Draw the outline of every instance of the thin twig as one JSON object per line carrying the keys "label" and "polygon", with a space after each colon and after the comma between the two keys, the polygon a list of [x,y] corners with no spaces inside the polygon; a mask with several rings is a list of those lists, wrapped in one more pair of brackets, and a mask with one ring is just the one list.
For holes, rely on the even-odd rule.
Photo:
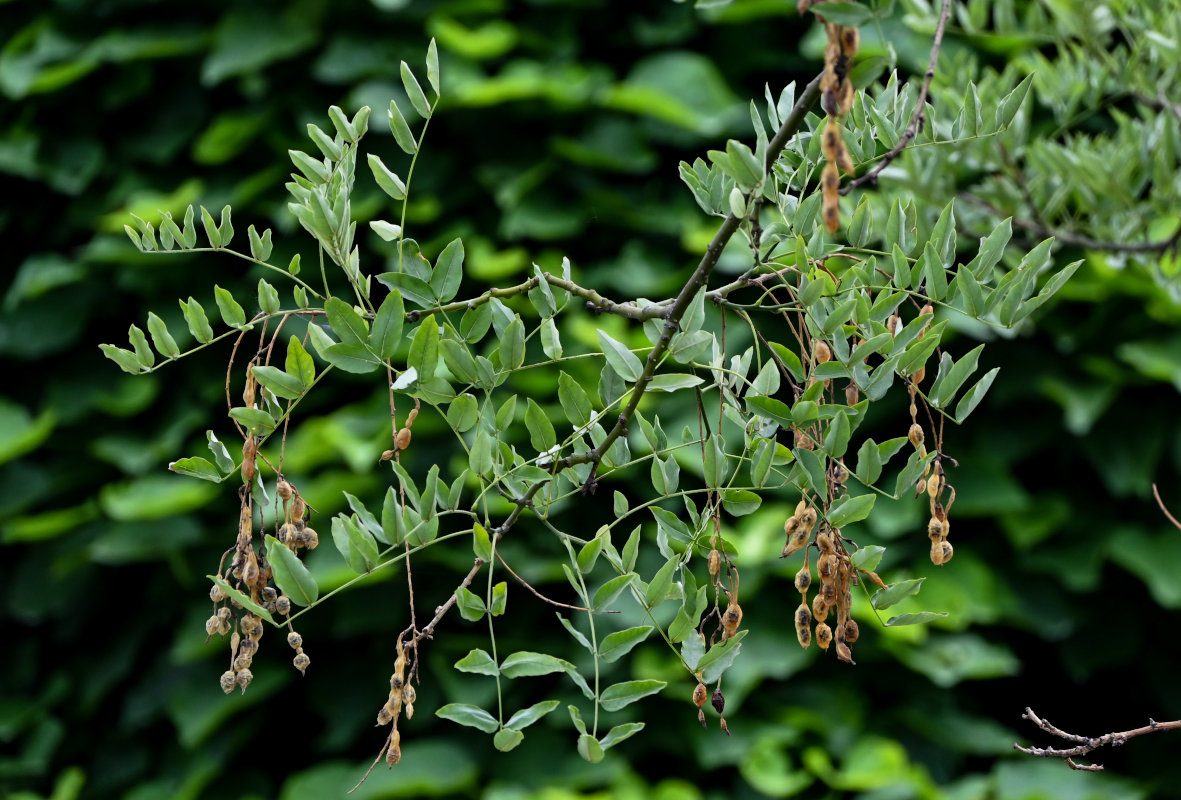
{"label": "thin twig", "polygon": [[878,175],[897,157],[922,128],[925,120],[925,106],[930,85],[935,73],[935,67],[950,14],[951,0],[943,0],[941,10],[934,37],[928,65],[918,97],[917,104],[910,123],[894,147],[890,149],[874,167],[862,175],[850,181],[840,189],[840,195],[846,195],[855,188],[867,183],[876,183]]}
{"label": "thin twig", "polygon": [[1100,764],[1078,764],[1072,759],[1079,756],[1086,756],[1096,749],[1108,745],[1118,746],[1135,737],[1164,730],[1181,729],[1181,720],[1159,723],[1151,719],[1148,725],[1127,731],[1108,733],[1098,737],[1087,737],[1069,733],[1058,728],[1040,717],[1027,707],[1022,717],[1031,721],[1041,729],[1057,737],[1076,743],[1076,747],[1064,748],[1046,748],[1024,747],[1014,743],[1014,749],[1035,757],[1062,758],[1071,769],[1086,771],[1101,771],[1105,768]]}
{"label": "thin twig", "polygon": [[1157,487],[1155,483],[1152,486],[1154,496],[1157,501],[1159,506],[1166,517],[1175,527],[1181,530],[1181,523],[1172,515],[1164,504]]}
{"label": "thin twig", "polygon": [[[1156,242],[1141,242],[1133,243],[1098,240],[1047,226],[1037,222],[1012,216],[1012,224],[1018,227],[1032,232],[1044,237],[1053,237],[1060,243],[1098,251],[1133,253],[1162,253],[1181,247],[1181,218],[1177,228],[1169,238]],[[967,192],[961,192],[957,196],[975,204],[998,216],[1009,216],[1007,212],[982,198]]]}
{"label": "thin twig", "polygon": [[459,589],[468,587],[474,578],[486,562],[477,556],[471,569],[445,602],[437,608],[434,616],[428,624],[414,635],[412,644],[415,645],[424,639],[432,638],[434,630],[438,624],[450,609],[457,601]]}
{"label": "thin twig", "polygon": [[[555,606],[576,611],[589,612],[593,612],[594,609],[567,604],[549,598],[542,594],[513,570],[498,550],[495,555],[502,565],[513,577],[533,594],[540,599],[545,602]],[[607,610],[599,613],[609,613],[616,614],[621,612],[614,610]]]}

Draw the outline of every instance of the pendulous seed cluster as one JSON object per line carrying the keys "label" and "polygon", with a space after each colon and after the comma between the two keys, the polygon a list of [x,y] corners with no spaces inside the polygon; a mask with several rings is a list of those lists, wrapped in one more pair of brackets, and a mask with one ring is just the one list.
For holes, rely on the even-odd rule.
{"label": "pendulous seed cluster", "polygon": [[392,728],[385,749],[385,758],[388,765],[392,767],[400,761],[401,755],[398,723],[403,711],[408,721],[413,717],[416,691],[411,681],[413,671],[408,678],[407,673],[408,656],[403,642],[404,632],[397,641],[397,656],[393,673],[390,679],[390,692],[386,702],[379,711],[377,717],[377,726],[383,726],[392,723]]}
{"label": "pendulous seed cluster", "polygon": [[[839,225],[839,199],[840,179],[838,169],[851,176],[856,171],[843,139],[842,121],[851,108],[856,89],[849,77],[851,63],[859,49],[859,32],[855,27],[841,26],[825,20],[821,13],[816,13],[817,19],[824,21],[828,41],[825,51],[825,65],[820,84],[821,104],[828,117],[821,139],[822,150],[826,163],[821,175],[822,214],[828,233],[835,233]],[[813,4],[813,0],[800,0],[798,9],[802,16]]]}

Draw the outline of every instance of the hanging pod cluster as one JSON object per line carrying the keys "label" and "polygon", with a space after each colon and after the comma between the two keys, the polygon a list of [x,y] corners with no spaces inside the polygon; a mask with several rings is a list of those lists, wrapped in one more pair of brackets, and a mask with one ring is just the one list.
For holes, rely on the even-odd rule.
{"label": "hanging pod cluster", "polygon": [[398,723],[403,711],[408,720],[413,718],[416,691],[412,683],[413,671],[407,677],[407,666],[408,662],[407,649],[404,642],[405,631],[397,640],[397,657],[395,661],[394,671],[390,679],[390,691],[386,702],[378,712],[376,724],[382,726],[392,723],[392,728],[384,749],[385,759],[388,765],[392,767],[400,761],[401,755]]}
{"label": "hanging pod cluster", "polygon": [[[848,175],[854,175],[855,169],[843,139],[842,122],[852,106],[855,90],[849,75],[852,61],[859,49],[859,33],[856,27],[838,25],[825,20],[821,13],[816,13],[817,18],[823,21],[828,40],[825,51],[825,65],[820,84],[822,107],[828,116],[821,139],[823,156],[826,162],[821,174],[822,216],[829,234],[835,233],[839,225],[839,199],[840,179],[838,169]],[[800,0],[798,9],[802,16],[813,5],[813,0]]]}

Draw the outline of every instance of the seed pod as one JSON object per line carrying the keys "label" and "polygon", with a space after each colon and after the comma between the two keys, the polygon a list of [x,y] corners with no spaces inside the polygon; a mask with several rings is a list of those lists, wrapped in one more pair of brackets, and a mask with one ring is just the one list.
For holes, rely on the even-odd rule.
{"label": "seed pod", "polygon": [[277,483],[276,488],[276,493],[280,499],[285,502],[291,500],[294,493],[292,485],[284,479],[280,478]]}
{"label": "seed pod", "polygon": [[243,654],[234,659],[232,666],[235,671],[240,671],[248,669],[252,664],[252,655],[247,655]]}
{"label": "seed pod", "polygon": [[277,590],[273,587],[269,586],[265,586],[262,590],[261,595],[264,602],[275,602],[278,596]]}
{"label": "seed pod", "polygon": [[796,573],[794,581],[795,588],[802,594],[806,594],[811,584],[811,573],[807,566],[804,566]]}
{"label": "seed pod", "polygon": [[300,652],[293,658],[293,664],[297,670],[298,670],[304,675],[310,663],[310,658],[304,653]]}
{"label": "seed pod", "polygon": [[802,648],[807,649],[811,643],[811,628],[812,614],[807,605],[802,603],[795,611],[794,619],[798,642]]}
{"label": "seed pod", "polygon": [[244,388],[242,397],[244,404],[248,407],[252,407],[256,399],[256,382],[251,365],[248,365],[246,373],[246,382]]}
{"label": "seed pod", "polygon": [[806,532],[810,533],[817,520],[817,513],[815,508],[809,506],[804,511],[801,517],[801,529]]}
{"label": "seed pod", "polygon": [[785,558],[790,556],[802,549],[807,545],[810,533],[808,530],[800,529],[795,532],[787,541],[781,553],[781,558]]}
{"label": "seed pod", "polygon": [[720,728],[727,736],[731,735],[726,721],[723,716],[719,721]]}
{"label": "seed pod", "polygon": [[817,645],[823,650],[827,650],[833,638],[831,629],[825,622],[821,622],[816,625],[815,637]]}
{"label": "seed pod", "polygon": [[835,233],[839,226],[839,186],[840,180],[836,164],[829,161],[823,169],[821,178],[822,190],[822,216],[829,234]]}
{"label": "seed pod", "polygon": [[290,614],[291,608],[291,599],[285,595],[280,595],[275,602],[277,612],[285,616]]}
{"label": "seed pod", "polygon": [[208,619],[205,624],[205,629],[207,633],[207,636],[212,636],[218,632],[223,621],[215,614]]}
{"label": "seed pod", "polygon": [[736,633],[743,615],[741,608],[736,601],[731,601],[722,617],[723,633],[723,639],[727,639],[733,637]]}
{"label": "seed pod", "polygon": [[853,58],[857,53],[859,49],[859,30],[855,27],[843,27],[840,32],[840,38],[842,53],[848,58]]}
{"label": "seed pod", "polygon": [[838,112],[841,116],[846,115],[851,110],[854,94],[854,88],[852,82],[848,80],[843,80],[837,90],[836,97]]}
{"label": "seed pod", "polygon": [[912,384],[916,386],[922,383],[925,378],[925,366],[920,367],[912,374],[911,379]]}
{"label": "seed pod", "polygon": [[790,537],[795,534],[798,530],[802,521],[799,516],[791,516],[784,522],[784,532],[786,536]]}
{"label": "seed pod", "polygon": [[299,649],[302,645],[302,637],[298,632],[292,631],[287,635],[287,644],[294,649]]}
{"label": "seed pod", "polygon": [[218,584],[215,583],[211,586],[209,595],[212,602],[219,603],[225,600],[228,596],[222,587]]}
{"label": "seed pod", "polygon": [[250,541],[252,537],[252,527],[253,515],[251,507],[243,503],[240,509],[240,515],[238,533],[238,540],[239,546],[245,547]]}
{"label": "seed pod", "polygon": [[844,630],[844,640],[851,644],[856,642],[859,637],[859,628],[858,623],[854,620],[850,619],[845,623]]}
{"label": "seed pod", "polygon": [[318,534],[310,528],[306,528],[301,535],[301,544],[309,550],[314,550],[318,545]]}
{"label": "seed pod", "polygon": [[928,527],[928,536],[933,541],[941,541],[944,537],[945,534],[943,524],[941,521],[934,517],[929,520]]}
{"label": "seed pod", "polygon": [[801,428],[793,428],[794,436],[793,447],[810,450],[815,450],[815,443],[809,435]]}
{"label": "seed pod", "polygon": [[395,455],[396,451],[391,449],[386,449],[388,450],[383,451],[379,459],[379,463],[387,462],[393,459]]}
{"label": "seed pod", "polygon": [[719,686],[715,688],[711,698],[712,705],[716,712],[720,715],[723,713],[725,705],[725,698]]}
{"label": "seed pod", "polygon": [[293,521],[301,521],[306,511],[306,504],[300,495],[296,494],[291,505],[290,515]]}
{"label": "seed pod", "polygon": [[822,530],[816,537],[816,544],[822,553],[829,553],[834,551],[834,547],[833,538],[830,532],[826,530]]}
{"label": "seed pod", "polygon": [[249,484],[255,476],[256,472],[256,465],[257,443],[255,437],[249,436],[244,440],[243,451],[243,461],[241,467],[242,480],[244,484]]}
{"label": "seed pod", "polygon": [[259,569],[257,557],[252,549],[247,552],[246,561],[242,573],[242,578],[248,587],[253,588],[257,586],[259,578]]}
{"label": "seed pod", "polygon": [[888,317],[886,325],[888,333],[893,337],[897,335],[902,330],[902,325],[900,316],[896,314],[893,314]]}
{"label": "seed pod", "polygon": [[695,705],[700,708],[703,706],[707,698],[707,689],[704,684],[699,682],[695,688],[692,695],[692,699]]}
{"label": "seed pod", "polygon": [[703,728],[707,728],[706,717],[703,708],[699,709],[698,716],[698,720]]}
{"label": "seed pod", "polygon": [[813,346],[813,355],[814,359],[817,364],[827,363],[831,360],[832,356],[831,350],[825,341],[816,340]]}
{"label": "seed pod", "polygon": [[837,559],[835,552],[830,551],[823,551],[817,562],[817,574],[823,582],[830,582],[836,577]]}
{"label": "seed pod", "polygon": [[392,767],[398,763],[401,759],[400,740],[400,732],[395,728],[392,733],[389,747],[386,754],[386,762],[388,766]]}
{"label": "seed pod", "polygon": [[236,683],[241,689],[243,694],[254,678],[250,669],[246,668],[238,671],[236,675]]}
{"label": "seed pod", "polygon": [[823,155],[826,161],[832,162],[836,162],[838,158],[837,153],[839,148],[843,147],[843,141],[840,126],[835,117],[829,117],[822,135],[821,142]]}
{"label": "seed pod", "polygon": [[795,508],[793,516],[803,519],[805,512],[809,508],[806,499],[801,499]]}
{"label": "seed pod", "polygon": [[712,548],[707,559],[708,571],[712,580],[716,581],[720,573],[721,567],[721,557],[719,552],[716,548]]}
{"label": "seed pod", "polygon": [[937,566],[944,564],[944,559],[943,540],[932,542],[930,552],[930,558],[933,564]]}
{"label": "seed pod", "polygon": [[950,543],[946,539],[941,543],[942,553],[942,563],[945,564],[951,560],[954,554],[954,549]]}
{"label": "seed pod", "polygon": [[400,451],[405,450],[409,447],[411,441],[412,435],[410,428],[404,427],[399,430],[395,440],[396,449]]}
{"label": "seed pod", "polygon": [[916,448],[923,444],[925,436],[922,427],[916,423],[912,423],[908,431],[908,439],[912,445]]}
{"label": "seed pod", "polygon": [[811,606],[811,613],[813,618],[818,622],[826,619],[831,608],[831,605],[822,593],[817,593],[814,597]]}
{"label": "seed pod", "polygon": [[393,717],[387,706],[383,705],[379,711],[376,720],[376,726],[383,726],[388,724],[392,721]]}
{"label": "seed pod", "polygon": [[405,427],[410,428],[414,423],[419,413],[419,409],[417,403],[416,406],[410,410],[407,416]]}
{"label": "seed pod", "polygon": [[236,677],[234,671],[225,671],[220,677],[220,685],[223,692],[228,695],[232,692],[236,684]]}

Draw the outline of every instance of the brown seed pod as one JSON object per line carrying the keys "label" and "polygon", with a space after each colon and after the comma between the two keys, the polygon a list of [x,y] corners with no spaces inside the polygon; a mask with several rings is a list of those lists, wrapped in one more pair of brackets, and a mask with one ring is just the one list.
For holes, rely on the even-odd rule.
{"label": "brown seed pod", "polygon": [[693,692],[692,697],[694,704],[700,708],[703,706],[706,701],[708,693],[705,685],[699,682],[696,686]]}
{"label": "brown seed pod", "polygon": [[858,623],[854,620],[850,619],[845,623],[844,630],[844,640],[851,644],[856,642],[859,637],[859,628]]}
{"label": "brown seed pod", "polygon": [[236,682],[243,694],[253,680],[253,676],[251,670],[247,668],[238,671],[236,675]]}
{"label": "brown seed pod", "polygon": [[307,528],[300,534],[301,544],[309,550],[314,550],[318,545],[318,534],[312,528]]}
{"label": "brown seed pod", "polygon": [[292,631],[287,635],[287,644],[294,649],[300,649],[302,645],[302,637],[298,632]]}
{"label": "brown seed pod", "polygon": [[252,537],[252,528],[253,514],[250,505],[243,504],[240,509],[240,515],[238,533],[238,540],[239,546],[245,547],[250,541]]}
{"label": "brown seed pod", "polygon": [[731,601],[723,615],[722,619],[723,633],[723,639],[727,639],[733,637],[737,632],[738,627],[741,622],[743,614],[741,608],[736,601]]}
{"label": "brown seed pod", "polygon": [[945,564],[951,560],[954,554],[954,549],[951,544],[946,539],[941,543],[942,553],[942,563]]}
{"label": "brown seed pod", "polygon": [[715,689],[712,695],[711,700],[712,705],[716,712],[720,715],[723,713],[725,705],[725,699],[719,685]]}
{"label": "brown seed pod", "polygon": [[823,169],[821,178],[822,188],[822,216],[829,234],[835,233],[839,226],[839,176],[836,164],[829,161]]}
{"label": "brown seed pod", "polygon": [[409,447],[411,441],[412,435],[411,431],[409,427],[404,427],[399,430],[395,440],[396,449],[400,451],[405,450]]}
{"label": "brown seed pod", "polygon": [[911,382],[916,386],[922,383],[925,378],[926,371],[925,366],[921,366],[911,375]]}
{"label": "brown seed pod", "polygon": [[832,641],[832,630],[826,623],[821,622],[816,625],[816,629],[815,633],[817,645],[823,650],[827,650]]}
{"label": "brown seed pod", "polygon": [[848,80],[843,80],[837,90],[836,97],[838,112],[841,116],[847,115],[851,108],[854,96],[854,88],[852,82]]}
{"label": "brown seed pod", "polygon": [[291,602],[290,598],[284,595],[280,595],[275,602],[277,612],[285,616],[290,614],[291,608]]}
{"label": "brown seed pod", "polygon": [[383,451],[379,459],[379,463],[387,462],[393,459],[395,455],[396,451],[391,449],[386,449],[388,450]]}
{"label": "brown seed pod", "polygon": [[802,520],[798,515],[793,515],[786,520],[784,524],[784,532],[786,536],[790,537],[798,531]]}
{"label": "brown seed pod", "polygon": [[210,599],[215,603],[219,603],[225,600],[228,596],[221,586],[215,583],[211,586],[210,593]]}
{"label": "brown seed pod", "polygon": [[813,599],[811,606],[811,613],[813,618],[817,621],[822,621],[826,619],[831,608],[831,606],[822,593],[817,593]]}
{"label": "brown seed pod", "polygon": [[835,117],[829,117],[822,135],[821,142],[823,155],[826,161],[835,162],[838,160],[838,149],[843,147],[842,135],[840,126]]}
{"label": "brown seed pod", "polygon": [[887,331],[892,337],[897,335],[902,330],[902,324],[900,316],[896,314],[893,314],[888,317],[886,325]]}
{"label": "brown seed pod", "polygon": [[413,425],[419,413],[419,409],[417,405],[411,409],[407,416],[405,427],[409,428]]}
{"label": "brown seed pod", "polygon": [[860,396],[858,387],[851,380],[845,389],[846,404],[850,406],[855,406],[859,402]]}
{"label": "brown seed pod", "polygon": [[819,549],[823,553],[829,553],[834,551],[834,546],[832,534],[827,530],[823,530],[816,536],[816,543]]}
{"label": "brown seed pod", "polygon": [[785,558],[790,556],[807,546],[810,531],[801,528],[794,533],[787,541],[781,553],[781,558]]}
{"label": "brown seed pod", "polygon": [[815,363],[820,364],[829,362],[832,358],[831,350],[825,341],[816,340],[813,345],[813,356]]}
{"label": "brown seed pod", "polygon": [[243,460],[241,468],[243,480],[243,483],[249,484],[254,477],[256,472],[257,439],[252,435],[245,438],[242,450],[243,456]]}
{"label": "brown seed pod", "polygon": [[917,448],[924,443],[924,433],[922,427],[916,423],[912,423],[908,432],[908,439],[913,446]]}
{"label": "brown seed pod", "polygon": [[294,491],[292,485],[284,479],[280,478],[277,483],[276,488],[276,493],[280,499],[285,502],[290,500],[294,494]]}
{"label": "brown seed pod", "polygon": [[293,498],[290,509],[290,516],[293,521],[298,522],[303,518],[306,512],[306,504],[302,497],[297,494]]}
{"label": "brown seed pod", "polygon": [[228,695],[232,692],[236,684],[236,674],[231,670],[223,673],[220,677],[220,685],[223,692]]}
{"label": "brown seed pod", "polygon": [[808,567],[804,565],[796,574],[794,580],[795,588],[802,594],[806,594],[811,584],[811,573]]}
{"label": "brown seed pod", "polygon": [[836,577],[837,559],[835,552],[830,550],[823,551],[817,562],[817,574],[823,582],[830,582]]}
{"label": "brown seed pod", "polygon": [[932,542],[930,552],[930,559],[934,565],[939,566],[944,563],[944,559],[943,540]]}
{"label": "brown seed pod", "polygon": [[299,652],[293,659],[293,666],[303,674],[304,674],[310,663],[310,658],[305,653]]}
{"label": "brown seed pod", "polygon": [[400,740],[400,732],[395,728],[391,735],[390,744],[386,754],[386,762],[388,766],[392,767],[398,763],[401,759]]}
{"label": "brown seed pod", "polygon": [[222,620],[215,614],[206,620],[205,629],[208,636],[212,636],[218,633],[222,624]]}
{"label": "brown seed pod", "polygon": [[801,428],[793,428],[794,438],[793,447],[810,450],[815,450],[815,443],[809,435]]}
{"label": "brown seed pod", "polygon": [[721,556],[717,548],[712,548],[707,559],[708,571],[712,580],[716,582],[721,570]]}
{"label": "brown seed pod", "polygon": [[802,604],[795,610],[794,619],[797,636],[798,641],[802,648],[807,649],[811,643],[811,632],[812,612],[806,604]]}
{"label": "brown seed pod", "polygon": [[383,726],[388,724],[392,721],[393,717],[387,706],[383,705],[379,711],[376,720],[376,726]]}
{"label": "brown seed pod", "polygon": [[847,58],[852,58],[857,54],[859,47],[859,32],[857,28],[853,27],[842,27],[840,30],[840,43],[842,54]]}
{"label": "brown seed pod", "polygon": [[247,586],[253,589],[257,586],[259,578],[259,569],[257,557],[251,548],[247,551],[246,560],[242,572],[242,579]]}
{"label": "brown seed pod", "polygon": [[945,537],[944,524],[938,519],[933,517],[929,520],[928,527],[928,536],[933,541],[940,541]]}

